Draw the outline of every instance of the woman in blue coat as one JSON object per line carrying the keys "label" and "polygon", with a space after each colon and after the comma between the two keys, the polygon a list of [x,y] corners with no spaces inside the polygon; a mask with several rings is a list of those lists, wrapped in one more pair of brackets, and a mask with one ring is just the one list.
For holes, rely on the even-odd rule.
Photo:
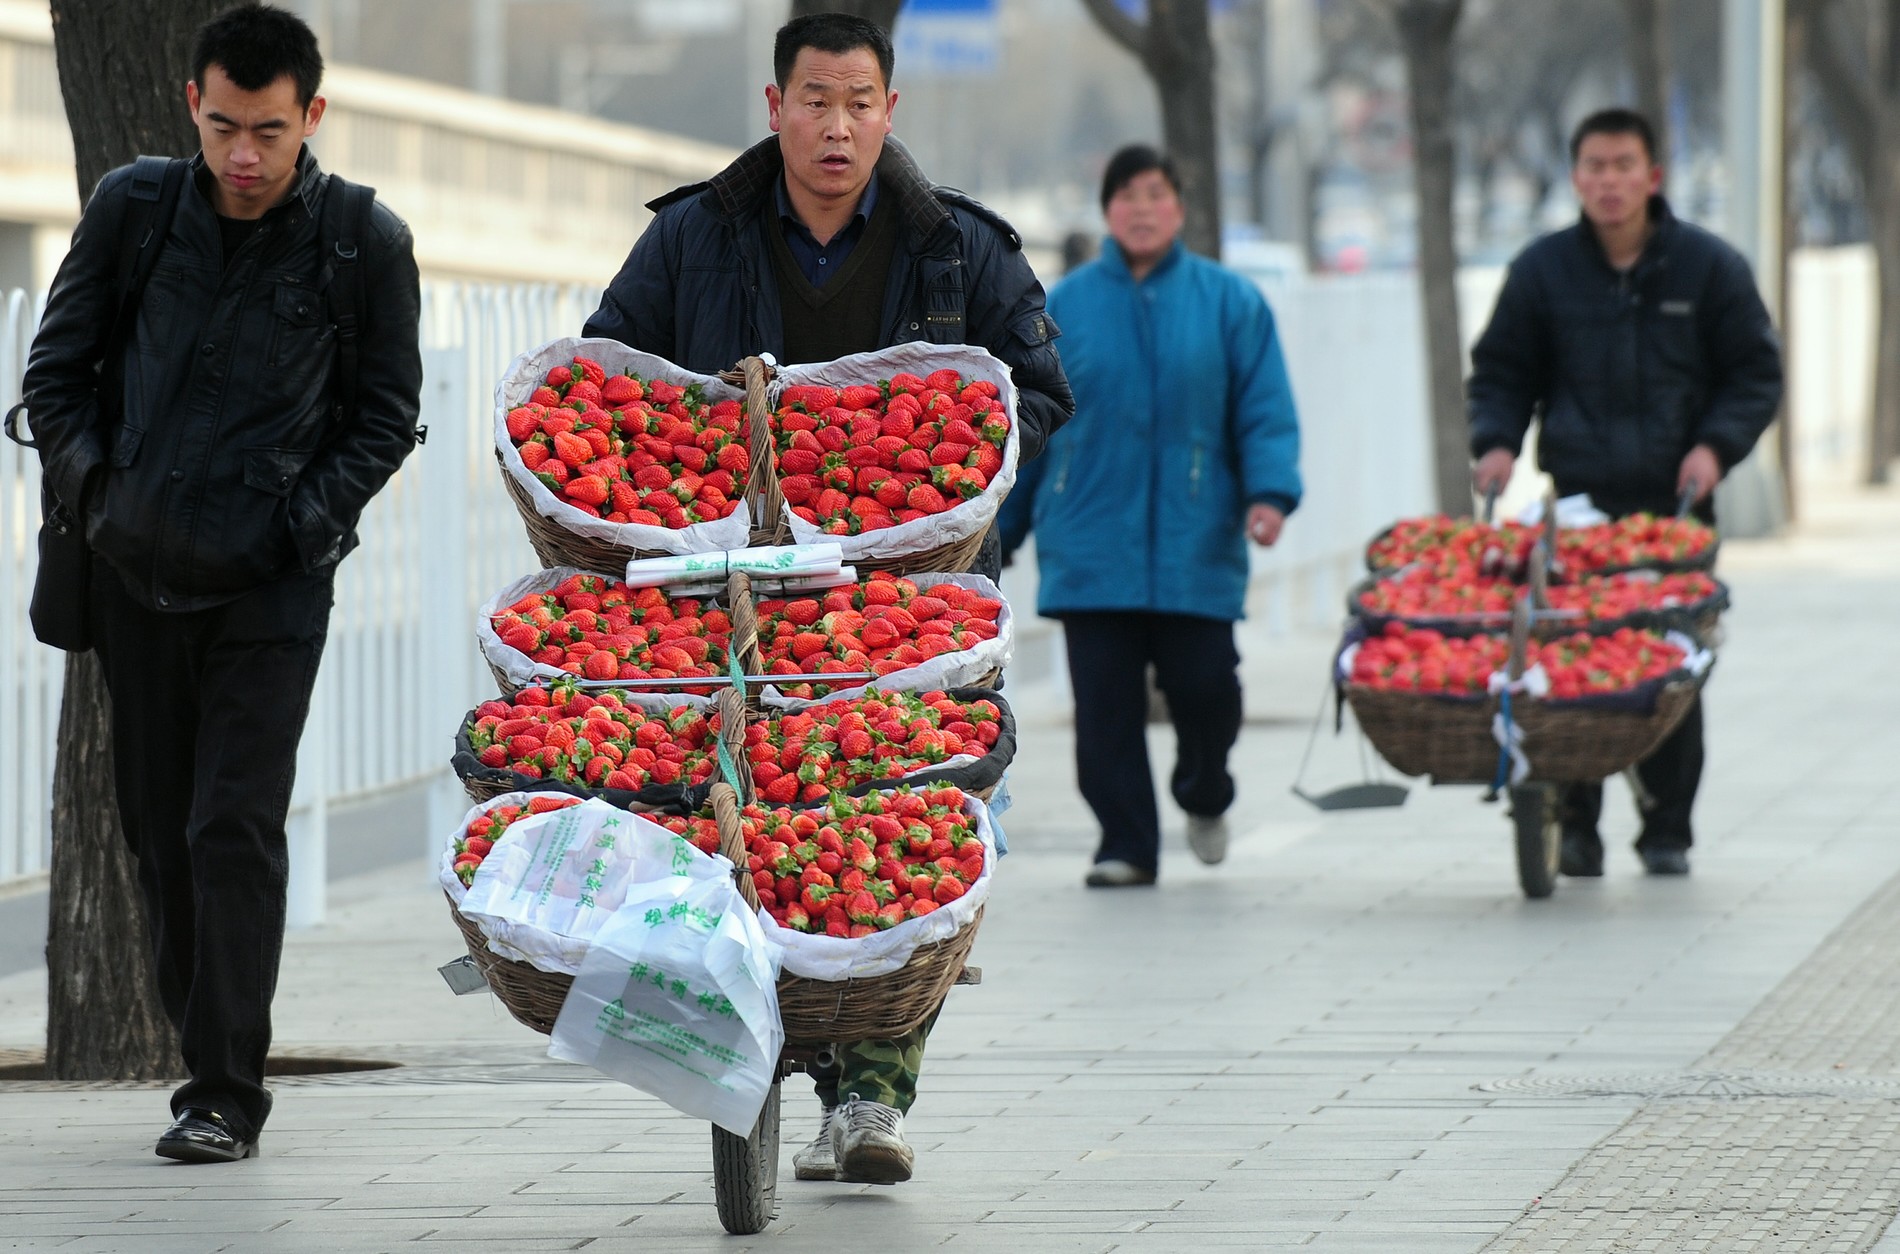
{"label": "woman in blue coat", "polygon": [[1241,726],[1242,708],[1233,625],[1242,615],[1249,568],[1246,540],[1269,547],[1300,500],[1297,418],[1272,314],[1252,282],[1186,250],[1178,238],[1184,219],[1178,176],[1169,160],[1145,145],[1116,152],[1105,173],[1101,197],[1109,234],[1098,259],[1076,269],[1049,293],[1048,310],[1063,329],[1063,363],[1076,396],[1076,415],[1023,471],[1001,514],[1004,549],[1012,553],[1033,528],[1040,567],[1039,612],[1063,623],[1074,695],[1078,783],[1103,832],[1086,882],[1095,888],[1153,884],[1158,864],[1160,829],[1145,740],[1148,666],[1168,702],[1178,742],[1170,791],[1187,814],[1189,847],[1206,864],[1221,862],[1227,846],[1226,813],[1236,793],[1226,762]]}

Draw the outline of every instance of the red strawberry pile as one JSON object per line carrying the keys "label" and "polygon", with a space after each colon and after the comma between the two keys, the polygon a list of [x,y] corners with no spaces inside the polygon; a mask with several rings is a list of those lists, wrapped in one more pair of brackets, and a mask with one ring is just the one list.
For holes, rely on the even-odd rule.
{"label": "red strawberry pile", "polygon": [[856,535],[939,514],[984,491],[1001,468],[1010,425],[995,383],[964,380],[952,369],[942,369],[924,378],[904,372],[878,384],[844,388],[797,384],[786,388],[772,420],[782,495],[795,514],[829,534]]}
{"label": "red strawberry pile", "polygon": [[[1395,576],[1379,580],[1357,596],[1357,605],[1368,613],[1416,619],[1438,619],[1473,615],[1508,616],[1520,586],[1505,578],[1480,575],[1474,567],[1464,566],[1446,574],[1421,566],[1414,566]],[[1652,577],[1637,572],[1587,577],[1573,584],[1552,584],[1546,591],[1552,609],[1576,611],[1583,621],[1602,622],[1634,613],[1696,604],[1715,596],[1720,589],[1712,577],[1698,571]]]}
{"label": "red strawberry pile", "polygon": [[742,499],[749,463],[741,405],[733,398],[708,405],[698,384],[683,388],[659,379],[642,379],[631,372],[609,376],[598,362],[578,357],[572,364],[552,367],[541,387],[506,416],[506,428],[525,465],[559,498],[589,517],[675,529],[727,517]]}
{"label": "red strawberry pile", "polygon": [[704,783],[715,771],[717,718],[687,705],[659,715],[628,705],[622,692],[583,690],[569,680],[555,680],[551,685],[523,688],[511,701],[491,700],[476,708],[465,732],[480,764],[531,778],[545,778],[588,787],[637,790],[649,783]]}
{"label": "red strawberry pile", "polygon": [[490,619],[500,641],[537,662],[589,679],[688,678],[725,673],[732,626],[727,613],[691,598],[671,599],[658,588],[629,589],[624,583],[597,575],[574,575],[548,591],[526,595]]}
{"label": "red strawberry pile", "polygon": [[1511,522],[1494,525],[1464,517],[1433,515],[1400,520],[1370,544],[1366,557],[1368,567],[1377,571],[1419,563],[1438,571],[1469,569],[1473,572],[1520,566],[1526,559],[1540,531]]}
{"label": "red strawberry pile", "polygon": [[[1365,557],[1370,568],[1381,571],[1418,562],[1439,578],[1484,574],[1523,574],[1542,529],[1509,522],[1493,525],[1470,519],[1440,515],[1402,520],[1372,542]],[[1706,554],[1716,541],[1715,531],[1698,520],[1638,513],[1614,521],[1577,528],[1559,528],[1557,535],[1559,565],[1569,575],[1688,561]]]}
{"label": "red strawberry pile", "polygon": [[1689,561],[1707,552],[1717,540],[1714,530],[1698,520],[1637,513],[1612,522],[1581,528],[1558,530],[1558,556],[1564,566],[1574,571],[1587,571]]}
{"label": "red strawberry pile", "polygon": [[[762,601],[757,604],[762,662],[766,673],[781,674],[868,671],[880,676],[920,664],[932,657],[966,650],[997,635],[1003,601],[946,581],[922,589],[912,580],[877,571],[862,583],[836,588],[820,597]],[[833,689],[829,685],[805,683],[784,686],[786,695],[804,698],[820,697]]]}
{"label": "red strawberry pile", "polygon": [[[1469,696],[1486,694],[1491,674],[1505,669],[1510,653],[1508,640],[1500,634],[1458,638],[1393,622],[1383,632],[1360,643],[1348,682],[1374,689]],[[1683,663],[1684,651],[1655,632],[1624,628],[1605,635],[1576,634],[1549,641],[1530,643],[1525,666],[1541,664],[1550,681],[1549,699],[1560,700],[1627,691],[1668,674]]]}
{"label": "red strawberry pile", "polygon": [[471,820],[454,842],[453,870],[464,886],[470,885],[477,869],[507,828],[519,819],[580,804],[583,798],[551,794],[531,797],[526,806],[514,804],[503,805],[481,813]]}
{"label": "red strawberry pile", "polygon": [[[960,789],[944,787],[876,792],[860,798],[834,794],[824,808],[806,811],[746,805],[741,818],[747,853],[746,864],[763,907],[780,926],[794,931],[857,939],[932,912],[964,895],[984,871],[985,851]],[[710,818],[662,818],[661,824],[699,844],[710,827],[716,849],[716,830]]]}
{"label": "red strawberry pile", "polygon": [[963,703],[938,690],[921,694],[882,692],[828,703],[747,727],[745,746],[758,796],[770,805],[818,801],[829,793],[873,780],[896,779],[961,754],[980,757],[988,753],[1002,731],[1000,708],[985,698]]}

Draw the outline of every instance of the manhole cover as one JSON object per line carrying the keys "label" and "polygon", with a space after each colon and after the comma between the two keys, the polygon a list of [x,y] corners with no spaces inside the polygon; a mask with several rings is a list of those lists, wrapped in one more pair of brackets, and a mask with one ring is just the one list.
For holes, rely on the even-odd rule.
{"label": "manhole cover", "polygon": [[1531,1096],[1745,1099],[1752,1098],[1857,1097],[1873,1100],[1900,1099],[1900,1079],[1847,1075],[1825,1075],[1744,1071],[1740,1072],[1681,1072],[1598,1076],[1576,1075],[1543,1075],[1505,1078],[1473,1085],[1476,1091]]}

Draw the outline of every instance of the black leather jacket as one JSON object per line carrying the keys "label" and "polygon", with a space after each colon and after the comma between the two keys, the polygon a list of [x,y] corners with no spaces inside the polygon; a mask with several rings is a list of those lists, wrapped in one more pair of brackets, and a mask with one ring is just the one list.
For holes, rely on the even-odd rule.
{"label": "black leather jacket", "polygon": [[1563,493],[1588,492],[1610,500],[1672,505],[1680,460],[1697,444],[1708,444],[1726,471],[1745,456],[1774,417],[1783,387],[1778,340],[1743,257],[1714,235],[1675,218],[1661,197],[1649,202],[1655,230],[1632,270],[1620,274],[1611,267],[1587,221],[1542,237],[1513,260],[1489,324],[1473,349],[1467,400],[1473,455],[1501,447],[1518,452],[1532,416],[1540,418],[1539,461]]}
{"label": "black leather jacket", "polygon": [[[607,290],[583,334],[612,338],[701,374],[726,369],[748,354],[783,352],[783,322],[762,223],[783,169],[776,136],[754,145],[710,181],[683,187],[649,205],[657,213]],[[900,143],[887,138],[878,166],[881,194],[894,196],[903,216],[881,318],[880,348],[915,340],[979,345],[1009,366],[1020,397],[1021,460],[1032,459],[1075,408],[1054,342],[1060,332],[1044,310],[1044,291],[1020,252],[1021,240],[1001,217],[958,191],[931,186]]]}
{"label": "black leather jacket", "polygon": [[101,413],[98,380],[114,314],[131,166],[112,171],[99,181],[57,274],[29,358],[24,388],[48,483],[63,502],[83,504],[90,543],[118,571],[134,596],[156,610],[183,611],[214,606],[286,574],[330,569],[357,544],[353,528],[364,508],[414,447],[421,379],[418,278],[408,226],[379,202],[359,263],[364,300],[356,413],[344,418],[335,399],[336,335],[319,288],[318,221],[329,180],[305,148],[291,196],[270,211],[227,266],[199,155],[123,350],[123,414]]}

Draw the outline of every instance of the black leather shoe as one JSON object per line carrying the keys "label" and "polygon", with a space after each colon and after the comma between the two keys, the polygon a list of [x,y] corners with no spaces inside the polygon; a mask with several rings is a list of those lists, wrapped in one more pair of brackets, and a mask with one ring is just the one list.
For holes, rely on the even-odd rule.
{"label": "black leather shoe", "polygon": [[1562,874],[1572,877],[1600,877],[1603,873],[1603,854],[1601,842],[1595,833],[1566,831],[1561,836],[1559,867]]}
{"label": "black leather shoe", "polygon": [[1648,874],[1655,876],[1684,876],[1689,874],[1690,868],[1686,850],[1678,847],[1660,847],[1638,846],[1637,851]]}
{"label": "black leather shoe", "polygon": [[190,1163],[225,1162],[241,1160],[257,1154],[257,1139],[240,1140],[232,1132],[222,1116],[211,1110],[200,1108],[185,1108],[158,1140],[154,1151],[158,1156]]}

